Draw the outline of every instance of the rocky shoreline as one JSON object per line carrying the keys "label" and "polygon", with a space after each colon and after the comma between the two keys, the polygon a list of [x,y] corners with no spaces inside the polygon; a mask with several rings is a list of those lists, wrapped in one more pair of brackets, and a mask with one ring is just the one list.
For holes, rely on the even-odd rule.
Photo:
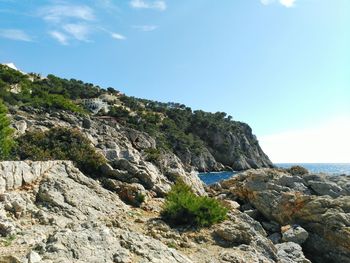
{"label": "rocky shoreline", "polygon": [[230,209],[227,220],[211,227],[199,229],[188,227],[171,228],[158,216],[163,203],[163,198],[148,196],[147,200],[139,207],[129,206],[122,201],[117,193],[106,189],[103,182],[86,177],[70,161],[34,162],[0,162],[0,180],[2,189],[0,197],[0,232],[1,236],[0,255],[0,262],[122,262],[126,263],[139,262],[283,262],[349,262],[350,254],[349,246],[350,242],[350,176],[339,177],[311,174],[295,175],[282,169],[260,169],[243,172],[230,179],[206,188],[206,193],[222,201]]}
{"label": "rocky shoreline", "polygon": [[[149,161],[146,154],[147,150],[156,148],[156,141],[148,134],[125,127],[114,121],[87,117],[57,111],[47,112],[31,108],[20,109],[12,108],[10,117],[17,136],[34,131],[46,131],[54,127],[64,127],[77,129],[88,138],[92,145],[108,161],[101,168],[100,175],[92,178],[84,174],[69,161],[47,161],[43,162],[21,161],[0,162],[0,263],[112,262],[121,263],[194,262],[199,263],[260,262],[267,263],[350,262],[350,176],[331,176],[320,174],[310,174],[304,169],[289,170],[266,168],[243,171],[232,178],[210,186],[205,186],[192,166],[187,164],[172,152],[163,153],[155,160]],[[160,214],[166,194],[179,178],[190,186],[197,195],[213,197],[221,201],[229,210],[226,220],[210,227],[201,228],[185,227],[171,227],[162,220]],[[270,166],[267,160],[261,160],[261,166]]]}
{"label": "rocky shoreline", "polygon": [[279,169],[258,169],[241,173],[231,179],[222,182],[211,187],[211,195],[237,201],[242,204],[244,211],[260,222],[268,233],[271,240],[280,246],[290,241],[302,245],[304,253],[314,262],[350,262],[350,176],[332,176],[324,174],[295,174]]}

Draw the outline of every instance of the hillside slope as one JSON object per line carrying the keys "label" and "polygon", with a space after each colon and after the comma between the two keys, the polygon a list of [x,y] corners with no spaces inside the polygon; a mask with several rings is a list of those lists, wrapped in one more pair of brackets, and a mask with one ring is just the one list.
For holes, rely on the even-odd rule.
{"label": "hillside slope", "polygon": [[145,158],[153,162],[159,167],[162,157],[171,153],[176,155],[181,160],[185,170],[210,171],[214,171],[231,169],[236,170],[243,170],[251,168],[271,167],[272,163],[262,150],[250,127],[246,124],[232,120],[232,117],[221,112],[211,113],[200,111],[193,111],[184,105],[175,103],[165,103],[129,97],[111,88],[105,90],[95,85],[72,79],[68,80],[49,75],[45,78],[33,73],[25,74],[0,64],[0,98],[4,100],[7,105],[11,106],[14,116],[19,109],[23,110],[31,108],[46,112],[56,112],[65,111],[77,116],[94,117],[112,122],[116,121],[118,125],[145,133],[154,139],[154,145],[149,149],[145,149]]}

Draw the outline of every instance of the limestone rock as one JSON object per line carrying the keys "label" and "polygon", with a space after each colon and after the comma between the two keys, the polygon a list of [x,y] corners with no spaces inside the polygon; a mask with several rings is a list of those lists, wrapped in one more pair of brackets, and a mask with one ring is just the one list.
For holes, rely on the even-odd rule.
{"label": "limestone rock", "polygon": [[302,251],[302,250],[301,246],[295,243],[291,242],[286,242],[288,243],[277,244],[276,247],[278,251],[277,254],[279,258],[281,263],[310,263],[312,262],[307,259],[306,259]]}
{"label": "limestone rock", "polygon": [[[245,201],[253,205],[264,217],[281,225],[294,224],[298,224],[310,234],[303,246],[308,255],[317,262],[346,262],[345,258],[350,259],[350,234],[349,230],[350,224],[350,197],[349,192],[350,176],[330,176],[319,174],[292,175],[281,169],[260,169],[258,170],[250,170],[239,174],[226,181],[220,183],[219,189],[213,190],[221,194],[224,192],[230,195]],[[315,182],[321,182],[323,188],[315,188]],[[303,230],[302,238],[296,241],[300,242],[307,236]],[[322,191],[326,189],[334,194],[332,194]]]}
{"label": "limestone rock", "polygon": [[[70,262],[91,262],[95,263],[105,262],[109,263],[116,262],[128,263],[141,262],[170,262],[192,262],[189,258],[177,251],[152,238],[136,232],[132,228],[129,216],[132,216],[130,208],[124,204],[116,194],[103,188],[98,181],[87,177],[80,172],[71,162],[59,161],[55,162],[26,162],[24,172],[33,174],[32,167],[40,167],[37,179],[30,189],[7,190],[0,203],[0,214],[1,230],[9,234],[8,226],[12,227],[16,235],[13,239],[9,239],[7,247],[0,244],[0,262],[20,262],[11,257],[15,254],[19,258],[26,258],[26,263],[33,262],[53,263]],[[15,218],[10,214],[16,211],[26,211],[21,217]],[[5,167],[18,167],[20,163],[11,163],[6,162]],[[24,202],[15,203],[19,200],[24,200]],[[0,167],[4,167],[4,163],[0,163]],[[17,171],[13,168],[12,175]],[[10,176],[11,172],[5,175]]]}
{"label": "limestone rock", "polygon": [[38,263],[42,262],[42,260],[40,256],[37,252],[33,251],[31,251],[27,256],[28,260],[28,263]]}
{"label": "limestone rock", "polygon": [[301,227],[299,226],[292,226],[291,228],[282,234],[282,240],[285,242],[292,242],[296,243],[300,245],[304,243],[307,239],[309,235],[307,231]]}

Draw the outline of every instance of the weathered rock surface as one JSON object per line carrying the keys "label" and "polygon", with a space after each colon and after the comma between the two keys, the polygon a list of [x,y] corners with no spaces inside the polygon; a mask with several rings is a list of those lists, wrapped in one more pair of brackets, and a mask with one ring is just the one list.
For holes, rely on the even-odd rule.
{"label": "weathered rock surface", "polygon": [[279,256],[280,260],[281,263],[308,263],[312,262],[305,258],[304,254],[303,254],[301,246],[295,243],[291,242],[286,242],[288,243],[277,244],[276,246],[278,251],[277,254]]}
{"label": "weathered rock surface", "polygon": [[[196,174],[192,172],[192,167],[186,167],[176,155],[171,153],[162,154],[160,161],[157,164],[146,161],[143,152],[144,150],[157,147],[154,139],[145,133],[124,127],[111,119],[105,119],[96,117],[90,118],[83,117],[62,111],[58,112],[49,112],[27,107],[21,107],[22,110],[14,109],[11,111],[14,113],[12,122],[15,129],[17,129],[17,134],[21,134],[28,131],[44,131],[54,127],[64,127],[80,129],[83,134],[89,139],[94,147],[105,156],[110,165],[104,169],[101,176],[110,177],[117,180],[129,183],[138,183],[143,185],[147,190],[153,191],[161,197],[170,190],[171,186],[177,178],[181,178],[187,183],[199,194],[205,194],[203,184]],[[0,192],[3,187],[1,177],[0,179]]]}
{"label": "weathered rock surface", "polygon": [[307,239],[309,235],[307,231],[301,227],[299,226],[292,226],[286,231],[282,233],[282,240],[285,242],[292,242],[296,243],[300,245],[304,243]]}
{"label": "weathered rock surface", "polygon": [[[0,212],[0,225],[11,225],[12,230],[1,232],[7,242],[4,247],[0,242],[0,262],[89,262],[191,262],[187,257],[156,240],[142,234],[132,231],[130,223],[127,217],[130,210],[120,199],[117,195],[105,189],[96,181],[85,176],[69,162],[61,161],[54,162],[26,162],[0,163],[4,167],[17,167],[13,172],[22,171],[22,178],[31,175],[34,168],[39,168],[34,181],[23,182],[16,191],[12,186],[1,195]],[[5,174],[10,177],[11,173]]]}
{"label": "weathered rock surface", "polygon": [[237,122],[237,128],[234,132],[217,128],[196,130],[196,133],[206,142],[208,150],[217,162],[229,167],[237,171],[253,168],[268,167],[273,167],[272,163],[264,152],[262,151],[256,138],[252,133],[251,129],[246,123]]}
{"label": "weathered rock surface", "polygon": [[[243,202],[248,202],[253,206],[266,218],[277,222],[281,225],[294,224],[298,224],[310,234],[303,245],[304,250],[309,257],[317,262],[350,262],[350,199],[349,192],[350,176],[332,176],[311,174],[299,175],[293,175],[283,170],[271,169],[259,169],[246,171],[214,187],[220,194],[224,193]],[[301,241],[306,238],[306,232],[300,238],[296,239],[285,238],[286,241]]]}
{"label": "weathered rock surface", "polygon": [[5,192],[7,190],[14,190],[19,188],[26,184],[30,184],[52,169],[56,167],[63,162],[58,161],[40,162],[33,162],[29,161],[21,162],[14,162],[9,161],[5,162],[0,162],[0,194]]}
{"label": "weathered rock surface", "polygon": [[[211,227],[198,230],[187,227],[171,228],[159,218],[159,212],[165,200],[148,195],[146,203],[142,204],[142,209],[129,207],[122,202],[119,196],[133,200],[135,193],[142,193],[146,191],[142,185],[135,183],[127,183],[108,178],[110,191],[97,181],[85,176],[68,161],[54,161],[52,162],[0,162],[1,167],[18,167],[12,173],[23,170],[22,177],[32,173],[33,167],[40,167],[34,180],[24,181],[15,188],[10,188],[0,195],[0,227],[2,238],[0,236],[0,262],[18,262],[22,263],[37,262],[51,263],[66,262],[100,262],[145,263],[149,262],[180,263],[202,262],[213,263],[244,262],[250,263],[261,262],[267,263],[288,262],[308,262],[304,257],[299,245],[288,242],[286,246],[274,245],[267,237],[267,233],[261,224],[237,209],[239,205],[231,200],[230,211],[227,220]],[[277,223],[272,223],[269,227],[265,222],[265,228],[275,229]],[[11,178],[11,173],[6,176]]]}

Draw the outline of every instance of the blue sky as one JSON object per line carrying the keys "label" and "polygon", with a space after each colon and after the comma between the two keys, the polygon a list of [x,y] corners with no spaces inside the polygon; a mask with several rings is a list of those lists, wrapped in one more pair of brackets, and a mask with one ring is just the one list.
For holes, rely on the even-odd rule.
{"label": "blue sky", "polygon": [[[336,129],[348,129],[350,121],[350,0],[128,0],[43,1],[25,0],[0,0],[0,62],[13,62],[21,69],[28,72],[38,72],[44,75],[51,73],[62,77],[79,79],[105,87],[112,86],[130,95],[163,101],[174,101],[183,103],[195,109],[203,109],[209,111],[225,111],[236,119],[250,124],[263,145],[265,151],[277,161],[304,161],[315,152],[311,152],[300,160],[296,146],[281,143],[277,139],[292,133],[307,134],[312,128],[323,132],[316,144],[335,135],[324,132],[330,123],[337,123]],[[350,161],[350,150],[349,138],[343,138],[338,148],[325,150],[329,154],[309,160]],[[277,144],[293,152],[294,157],[281,155],[283,148],[275,149]],[[288,136],[283,141],[297,140]],[[346,159],[340,157],[348,154]]]}

